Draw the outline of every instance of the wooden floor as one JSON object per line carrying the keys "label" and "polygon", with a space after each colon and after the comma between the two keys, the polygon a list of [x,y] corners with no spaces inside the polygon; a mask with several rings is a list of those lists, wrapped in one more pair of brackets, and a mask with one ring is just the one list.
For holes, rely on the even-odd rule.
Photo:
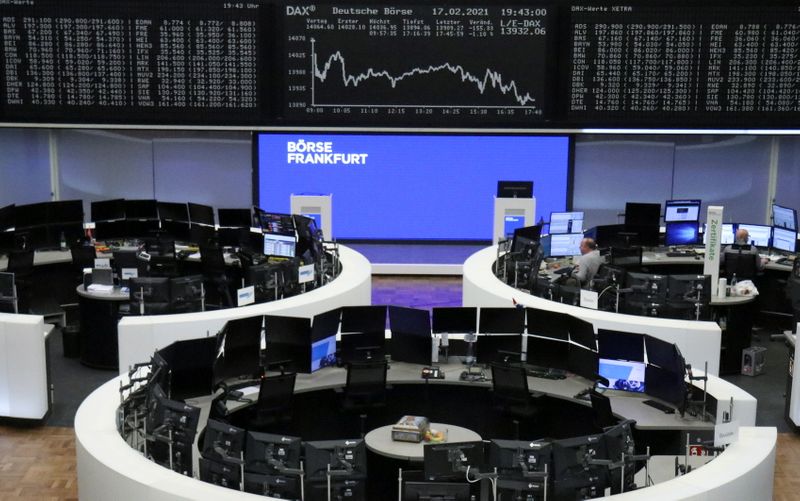
{"label": "wooden floor", "polygon": [[[0,501],[18,501],[23,500],[40,501],[78,500],[74,433],[72,428],[47,427],[28,429],[0,427]],[[800,447],[800,435],[788,434],[779,434],[774,483],[774,500],[779,501],[794,501],[800,499]]]}

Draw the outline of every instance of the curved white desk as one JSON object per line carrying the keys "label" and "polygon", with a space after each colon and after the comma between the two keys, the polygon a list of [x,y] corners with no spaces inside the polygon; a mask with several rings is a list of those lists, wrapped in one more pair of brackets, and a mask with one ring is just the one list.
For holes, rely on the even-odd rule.
{"label": "curved white desk", "polygon": [[478,251],[467,259],[463,266],[462,306],[497,307],[512,307],[513,301],[526,306],[569,314],[592,323],[596,329],[604,329],[647,334],[677,344],[686,360],[692,367],[702,369],[708,361],[708,373],[715,375],[719,374],[721,335],[721,328],[714,322],[646,317],[594,310],[555,302],[523,292],[504,283],[493,274],[492,267],[497,257],[497,246]]}
{"label": "curved white desk", "polygon": [[[127,376],[120,376],[108,382],[92,393],[81,405],[76,415],[75,425],[79,491],[82,500],[104,500],[113,492],[114,499],[125,501],[155,500],[164,501],[198,501],[271,500],[276,499],[226,489],[178,474],[147,460],[124,441],[117,431],[116,422],[120,382],[127,382]],[[738,408],[738,420],[747,427],[739,428],[739,441],[730,447],[711,463],[684,476],[647,489],[621,495],[618,499],[710,499],[751,501],[771,498],[777,434],[775,428],[758,428],[746,426],[751,424]],[[689,422],[675,415],[666,415],[642,404],[641,398],[610,395],[615,414],[637,419],[637,426],[646,423],[654,429],[708,428],[708,423]],[[337,387],[345,385],[345,369],[331,368],[298,377],[296,391],[301,392]],[[568,399],[578,390],[586,387],[587,381],[576,376],[558,381],[529,378],[532,390],[544,392],[556,397]],[[424,383],[419,376],[419,365],[392,363],[390,382]],[[457,380],[458,373],[464,368],[455,362],[444,367],[448,379],[432,381],[428,384],[487,385],[490,383],[470,383]],[[734,385],[710,376],[709,393],[718,398]],[[244,392],[257,391],[255,387]]]}
{"label": "curved white desk", "polygon": [[0,313],[0,417],[31,420],[42,420],[49,410],[49,398],[50,394],[48,386],[46,360],[46,339],[54,327],[44,323],[44,316],[22,314]]}
{"label": "curved white desk", "polygon": [[155,351],[168,345],[175,341],[198,338],[216,334],[228,320],[267,314],[302,317],[309,318],[317,314],[344,306],[371,305],[371,265],[364,256],[347,247],[339,246],[341,273],[331,282],[317,289],[281,300],[241,307],[195,313],[124,317],[118,324],[119,367],[120,373],[126,373],[129,366],[149,359]]}

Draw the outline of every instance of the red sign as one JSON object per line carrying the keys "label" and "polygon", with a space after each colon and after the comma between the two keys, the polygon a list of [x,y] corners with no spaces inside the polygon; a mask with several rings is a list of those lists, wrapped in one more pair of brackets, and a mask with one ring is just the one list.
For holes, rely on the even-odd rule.
{"label": "red sign", "polygon": [[690,445],[689,448],[689,455],[692,456],[701,456],[705,455],[705,451],[703,446],[701,445]]}

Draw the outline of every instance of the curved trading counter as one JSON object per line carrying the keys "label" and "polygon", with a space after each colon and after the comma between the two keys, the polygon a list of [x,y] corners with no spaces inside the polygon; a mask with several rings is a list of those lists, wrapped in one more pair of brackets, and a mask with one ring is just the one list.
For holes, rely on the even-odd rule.
{"label": "curved trading counter", "polygon": [[497,256],[497,246],[478,251],[467,259],[463,266],[462,306],[492,306],[509,307],[515,302],[522,305],[569,314],[592,323],[596,329],[605,329],[636,333],[644,333],[678,345],[687,362],[696,368],[703,368],[707,361],[709,374],[718,375],[720,366],[721,329],[715,322],[646,317],[595,310],[555,302],[523,292],[504,283],[494,275],[492,268]]}
{"label": "curved trading counter", "polygon": [[228,320],[267,314],[274,314],[309,318],[317,314],[343,306],[366,305],[371,304],[371,264],[364,256],[353,250],[339,245],[339,261],[342,268],[340,274],[331,282],[321,287],[305,293],[279,300],[242,307],[194,313],[124,317],[118,325],[119,367],[120,373],[127,372],[128,367],[142,361],[148,360],[155,351],[168,345],[175,341],[198,338],[216,334]]}
{"label": "curved trading counter", "polygon": [[[105,499],[111,491],[118,500],[220,500],[275,499],[223,488],[181,475],[148,460],[129,446],[117,431],[117,413],[120,384],[127,380],[127,376],[120,376],[101,386],[82,403],[76,415],[75,424],[79,490],[81,499]],[[619,495],[619,499],[673,499],[690,498],[746,500],[771,498],[776,439],[775,428],[751,428],[752,423],[740,413],[739,418],[745,427],[739,429],[739,442],[731,446],[711,463],[686,475],[643,490]],[[707,430],[711,424],[667,414],[642,404],[642,399],[619,395],[610,395],[615,414],[637,420],[637,427],[665,430]],[[560,381],[529,378],[531,389],[575,405],[589,405],[570,396],[587,385],[587,381],[576,375]],[[346,373],[342,368],[327,368],[309,375],[297,375],[296,393],[329,389],[344,386]],[[419,376],[420,366],[393,362],[388,381],[393,384],[426,384]],[[454,363],[443,367],[447,380],[429,381],[430,385],[475,386],[488,386],[490,383],[471,383],[457,380],[463,365]],[[713,397],[720,398],[731,391],[731,384],[710,376],[709,391]],[[208,405],[210,398],[203,397],[190,401],[195,405]]]}

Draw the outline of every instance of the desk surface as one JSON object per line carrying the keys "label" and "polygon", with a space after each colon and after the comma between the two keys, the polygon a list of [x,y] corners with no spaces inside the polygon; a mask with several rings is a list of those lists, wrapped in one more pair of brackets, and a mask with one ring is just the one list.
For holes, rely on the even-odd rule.
{"label": "desk surface", "polygon": [[98,300],[117,301],[126,301],[130,299],[130,295],[127,288],[123,289],[115,285],[110,291],[104,292],[87,290],[82,283],[75,288],[79,296],[90,299]]}
{"label": "desk surface", "polygon": [[[424,460],[424,446],[430,444],[424,441],[419,443],[396,441],[392,440],[391,433],[393,425],[386,425],[375,429],[367,433],[364,438],[365,444],[368,449],[376,453],[394,459],[419,462]],[[445,431],[447,437],[445,443],[481,441],[480,435],[466,428],[442,423],[431,423],[430,428],[434,430]]]}

